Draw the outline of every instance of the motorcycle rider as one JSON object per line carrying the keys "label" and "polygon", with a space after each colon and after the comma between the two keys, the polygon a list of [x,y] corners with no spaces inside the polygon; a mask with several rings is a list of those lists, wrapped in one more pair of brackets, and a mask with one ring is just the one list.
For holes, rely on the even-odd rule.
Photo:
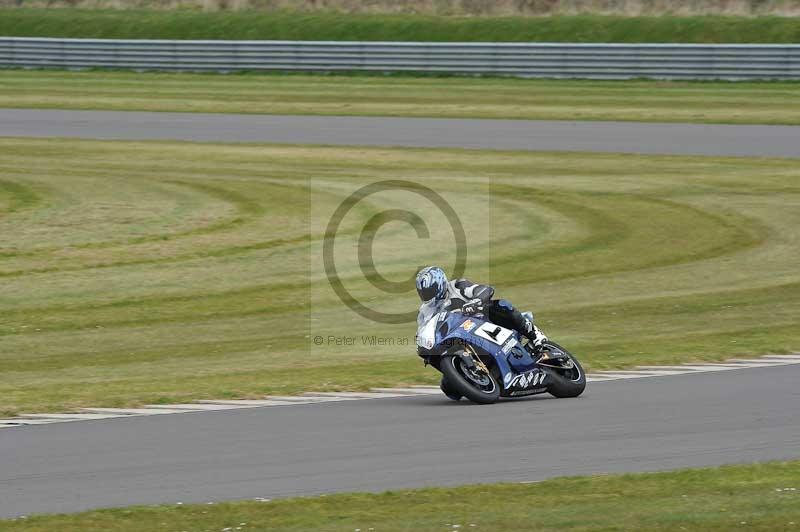
{"label": "motorcycle rider", "polygon": [[536,349],[540,349],[547,338],[534,324],[532,320],[524,315],[506,299],[493,299],[494,288],[487,285],[477,284],[465,279],[448,280],[444,271],[436,266],[428,266],[419,271],[416,277],[416,288],[419,296],[423,303],[420,307],[421,315],[431,306],[443,305],[445,310],[460,310],[467,315],[481,314],[489,321],[503,327],[515,330],[528,339]]}

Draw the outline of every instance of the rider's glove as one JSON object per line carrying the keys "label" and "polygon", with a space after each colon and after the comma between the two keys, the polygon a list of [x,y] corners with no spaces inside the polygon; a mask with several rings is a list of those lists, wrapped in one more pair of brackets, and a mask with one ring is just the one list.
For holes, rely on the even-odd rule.
{"label": "rider's glove", "polygon": [[463,314],[468,315],[473,315],[479,313],[483,311],[483,302],[479,299],[473,299],[464,304],[461,309]]}

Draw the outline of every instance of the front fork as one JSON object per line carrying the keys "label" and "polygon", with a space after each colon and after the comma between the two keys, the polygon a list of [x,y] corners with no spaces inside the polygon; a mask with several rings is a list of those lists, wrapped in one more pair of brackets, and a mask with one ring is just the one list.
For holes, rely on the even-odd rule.
{"label": "front fork", "polygon": [[473,371],[477,370],[481,371],[487,375],[491,375],[489,369],[477,354],[473,347],[468,344],[459,355],[470,370]]}

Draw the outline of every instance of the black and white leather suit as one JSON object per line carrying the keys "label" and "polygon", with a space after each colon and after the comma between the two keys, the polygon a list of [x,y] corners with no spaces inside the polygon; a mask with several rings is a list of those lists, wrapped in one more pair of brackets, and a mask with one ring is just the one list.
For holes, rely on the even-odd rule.
{"label": "black and white leather suit", "polygon": [[[492,299],[495,291],[492,286],[474,283],[467,279],[457,279],[448,281],[444,304],[447,310],[461,310],[467,314],[474,315],[482,315],[489,321],[503,327],[516,330],[536,345],[547,339],[529,318],[524,315],[507,300],[503,299]],[[432,300],[421,305],[420,312],[424,311],[426,305],[432,305],[439,304]]]}

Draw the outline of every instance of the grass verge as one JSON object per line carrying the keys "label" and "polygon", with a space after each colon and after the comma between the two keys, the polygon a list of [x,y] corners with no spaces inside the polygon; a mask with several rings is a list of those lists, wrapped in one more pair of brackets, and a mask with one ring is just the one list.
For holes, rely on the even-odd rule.
{"label": "grass verge", "polygon": [[601,81],[437,78],[354,76],[174,74],[107,72],[68,72],[0,70],[0,107],[282,114],[541,119],[576,120],[604,120],[760,124],[800,124],[800,83],[756,83],[627,81],[605,82]]}
{"label": "grass verge", "polygon": [[731,15],[738,16],[771,15],[789,16],[796,15],[800,6],[793,0],[718,0],[713,3],[699,3],[694,0],[629,0],[623,3],[604,0],[550,0],[546,2],[531,0],[441,0],[434,2],[427,0],[371,0],[368,4],[357,0],[239,0],[128,0],[124,3],[107,0],[0,0],[0,6],[33,8],[146,9],[180,9],[213,11],[224,10],[258,10],[270,12],[289,10],[304,12],[316,12],[321,11],[347,13],[386,14],[422,14],[442,16],[525,16],[595,14],[620,15],[625,16],[646,15],[651,16],[680,14],[685,15]]}
{"label": "grass verge", "polygon": [[219,531],[368,531],[495,531],[499,530],[574,531],[642,530],[665,531],[691,530],[714,531],[747,530],[771,532],[796,530],[800,525],[800,462],[795,461],[654,473],[554,479],[534,484],[500,484],[445,488],[391,491],[379,494],[343,494],[270,501],[253,501],[203,505],[172,505],[103,510],[70,515],[39,516],[0,522],[0,531],[33,532],[57,530],[67,532],[164,530]]}
{"label": "grass verge", "polygon": [[396,15],[278,11],[202,12],[182,10],[10,9],[0,9],[0,35],[41,37],[187,39],[383,41],[518,42],[610,42],[629,43],[652,42],[708,43],[800,43],[800,20],[791,17],[679,16],[632,17],[587,15],[540,17],[450,17],[400,14]]}
{"label": "grass verge", "polygon": [[[800,170],[795,160],[443,150],[18,139],[0,139],[0,396],[1,413],[50,412],[85,406],[118,406],[319,390],[364,389],[370,386],[437,382],[437,373],[422,367],[413,350],[414,324],[389,325],[362,321],[334,296],[321,268],[320,239],[333,209],[355,188],[383,179],[411,179],[444,193],[466,224],[470,247],[469,278],[494,283],[500,295],[536,312],[539,325],[593,369],[621,368],[644,363],[674,363],[797,350],[800,344],[796,318],[800,310],[800,233]],[[387,225],[375,240],[374,255],[381,274],[394,281],[408,278],[420,263],[452,264],[452,234],[431,208],[405,197],[376,197],[344,219],[343,238],[355,238],[366,221],[383,208],[409,208],[420,215],[432,232],[424,247],[415,233],[402,224]],[[389,296],[366,281],[346,239],[336,257],[338,271],[349,291],[378,309],[413,311],[418,303],[413,291]],[[373,345],[371,336],[410,339],[410,345]],[[346,335],[356,338],[351,345],[328,340]],[[323,345],[311,344],[319,334]]]}

